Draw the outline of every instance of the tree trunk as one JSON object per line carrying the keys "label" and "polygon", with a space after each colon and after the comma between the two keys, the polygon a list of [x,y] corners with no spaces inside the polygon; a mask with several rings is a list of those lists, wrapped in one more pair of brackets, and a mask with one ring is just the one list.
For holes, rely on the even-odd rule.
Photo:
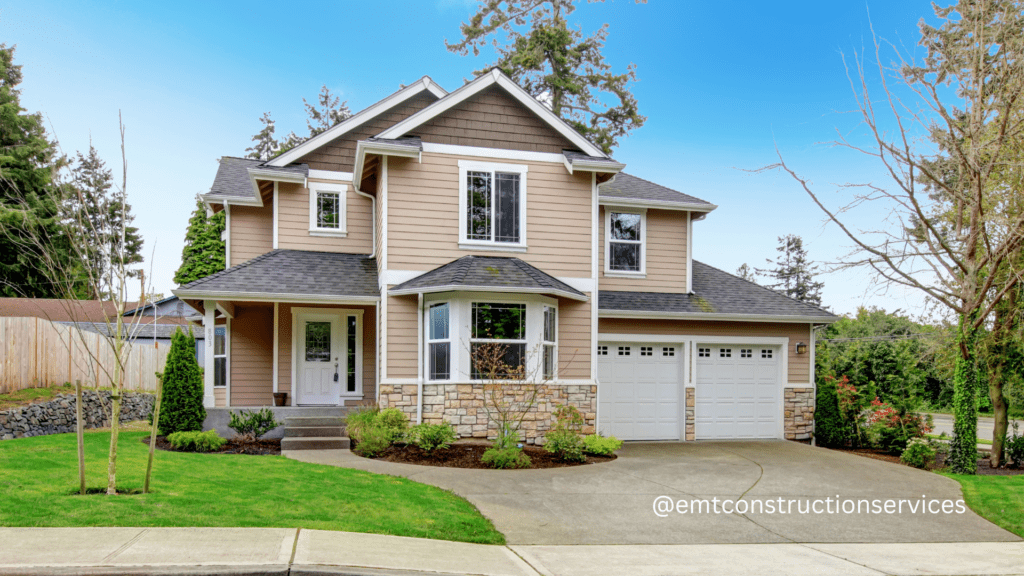
{"label": "tree trunk", "polygon": [[123,367],[124,356],[122,352],[124,347],[121,316],[117,317],[116,328],[115,355],[117,362],[115,368],[115,375],[113,383],[111,416],[111,436],[108,460],[108,474],[107,495],[116,495],[116,478],[117,444],[119,436],[119,422],[121,406],[121,396],[123,388],[123,380],[124,376]]}
{"label": "tree trunk", "polygon": [[957,340],[961,353],[957,356],[954,373],[953,409],[954,413],[954,435],[949,458],[952,471],[958,474],[975,474],[977,470],[977,408],[978,370],[976,360],[976,349],[978,330],[973,327],[973,317],[961,317]]}
{"label": "tree trunk", "polygon": [[1002,373],[991,375],[989,382],[989,395],[993,406],[994,420],[994,427],[992,441],[992,448],[990,460],[990,467],[997,468],[1003,464],[1004,443],[1008,429],[1008,407],[1003,392],[1003,382]]}
{"label": "tree trunk", "polygon": [[85,496],[86,492],[85,462],[84,451],[84,435],[82,384],[80,379],[76,381],[76,432],[78,459],[80,490],[80,494]]}
{"label": "tree trunk", "polygon": [[150,480],[154,455],[156,438],[157,434],[160,412],[162,396],[162,376],[157,379],[157,386],[151,433],[149,452],[143,491],[144,494],[149,493]]}

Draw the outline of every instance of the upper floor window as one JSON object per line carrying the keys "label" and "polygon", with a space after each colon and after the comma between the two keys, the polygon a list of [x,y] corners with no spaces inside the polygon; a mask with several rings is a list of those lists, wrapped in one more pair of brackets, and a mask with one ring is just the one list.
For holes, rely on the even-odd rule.
{"label": "upper floor window", "polygon": [[310,204],[310,233],[314,235],[346,235],[345,219],[347,186],[338,184],[318,183],[310,183],[309,184]]}
{"label": "upper floor window", "polygon": [[459,161],[460,173],[460,247],[467,249],[482,249],[524,251],[525,245],[526,166],[469,161]]}
{"label": "upper floor window", "polygon": [[634,275],[641,275],[645,273],[645,252],[646,214],[642,212],[617,212],[609,209],[606,213],[606,273]]}

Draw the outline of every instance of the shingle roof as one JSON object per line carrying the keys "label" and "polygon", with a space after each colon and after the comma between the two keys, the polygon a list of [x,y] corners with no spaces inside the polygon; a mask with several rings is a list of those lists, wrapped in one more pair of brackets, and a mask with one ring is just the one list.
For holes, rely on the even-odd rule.
{"label": "shingle roof", "polygon": [[714,208],[714,205],[706,201],[668,188],[620,171],[612,180],[599,185],[599,196],[600,200],[622,199],[652,201],[662,203],[688,204],[695,205],[705,205],[709,208]]}
{"label": "shingle roof", "polygon": [[202,279],[187,284],[174,291],[177,296],[186,297],[191,293],[217,293],[222,292],[257,296],[262,295],[284,295],[352,297],[379,297],[379,288],[375,259],[359,254],[354,254],[292,250],[274,250],[265,254]]}
{"label": "shingle roof", "polygon": [[219,166],[210,191],[210,195],[232,198],[255,199],[255,193],[250,179],[249,170],[254,169],[304,175],[308,175],[308,164],[294,164],[282,167],[267,166],[262,161],[253,159],[224,156],[219,161]]}
{"label": "shingle roof", "polygon": [[280,167],[276,166],[272,166],[262,163],[258,165],[249,167],[251,169],[257,169],[261,171],[273,171],[285,173],[291,173],[308,176],[309,168],[307,164],[288,164],[290,165]]}
{"label": "shingle roof", "polygon": [[610,291],[599,291],[599,311],[629,311],[633,312],[705,315],[759,315],[777,317],[789,316],[814,319],[824,322],[836,321],[838,317],[823,309],[799,301],[694,260],[693,265],[693,294]]}
{"label": "shingle roof", "polygon": [[411,137],[395,139],[371,137],[365,141],[372,143],[376,143],[400,146],[412,148],[419,150],[422,150],[422,140],[418,137]]}
{"label": "shingle roof", "polygon": [[[190,327],[185,325],[169,324],[129,324],[124,324],[123,329],[127,331],[128,339],[171,339],[176,329],[180,328],[187,333]],[[113,327],[105,323],[95,322],[58,322],[64,325],[71,325],[83,330],[100,334],[110,337],[114,332]],[[198,340],[204,339],[204,331],[198,327],[191,327],[192,335]]]}
{"label": "shingle roof", "polygon": [[465,289],[487,289],[495,291],[548,293],[557,294],[579,299],[587,299],[584,294],[520,259],[512,257],[472,256],[460,258],[392,288],[390,293],[410,293]]}

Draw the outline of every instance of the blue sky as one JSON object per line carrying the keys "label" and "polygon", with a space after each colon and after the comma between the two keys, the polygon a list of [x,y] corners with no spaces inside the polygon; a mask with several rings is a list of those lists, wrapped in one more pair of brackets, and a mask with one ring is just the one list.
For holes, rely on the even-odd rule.
{"label": "blue sky", "polygon": [[[243,155],[263,111],[272,111],[280,134],[305,129],[301,98],[313,99],[323,83],[358,110],[426,74],[451,91],[490,61],[490,54],[464,57],[447,52],[442,40],[459,38],[458,26],[475,10],[473,1],[277,3],[249,2],[158,3],[108,2],[71,3],[36,0],[0,7],[0,42],[17,45],[16,61],[23,66],[22,103],[29,111],[41,111],[65,152],[87,149],[90,139],[118,174],[121,167],[116,118],[120,109],[126,125],[130,200],[144,237],[155,290],[169,295],[195,193],[208,191],[220,155]],[[855,105],[841,57],[870,44],[870,25],[878,34],[915,51],[918,20],[932,14],[928,0],[848,2],[696,2],[621,0],[582,5],[572,18],[586,32],[611,24],[605,55],[616,70],[635,62],[640,80],[633,89],[648,124],[621,142],[615,155],[634,174],[719,204],[720,208],[694,227],[696,259],[732,272],[744,261],[759,267],[775,255],[776,237],[790,233],[802,235],[813,259],[824,262],[841,261],[851,245],[788,176],[747,172],[776,161],[775,145],[801,173],[814,179],[833,206],[843,200],[831,184],[885,178],[868,159],[825,145],[837,132],[857,133]],[[825,274],[825,304],[844,314],[865,303],[920,313],[922,299],[899,289],[877,294],[864,271]],[[869,212],[854,223],[869,227],[883,217]]]}

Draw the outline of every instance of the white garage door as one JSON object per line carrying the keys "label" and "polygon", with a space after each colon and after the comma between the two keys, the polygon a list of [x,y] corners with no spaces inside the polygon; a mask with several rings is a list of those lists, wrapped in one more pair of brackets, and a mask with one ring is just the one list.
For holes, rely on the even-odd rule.
{"label": "white garage door", "polygon": [[696,439],[767,438],[779,438],[780,401],[781,353],[778,346],[752,345],[731,345],[727,346],[699,344],[697,357],[696,398]]}
{"label": "white garage door", "polygon": [[606,435],[612,435],[624,440],[680,440],[680,404],[682,347],[676,344],[636,343],[601,343],[598,350],[600,397],[600,432]]}

